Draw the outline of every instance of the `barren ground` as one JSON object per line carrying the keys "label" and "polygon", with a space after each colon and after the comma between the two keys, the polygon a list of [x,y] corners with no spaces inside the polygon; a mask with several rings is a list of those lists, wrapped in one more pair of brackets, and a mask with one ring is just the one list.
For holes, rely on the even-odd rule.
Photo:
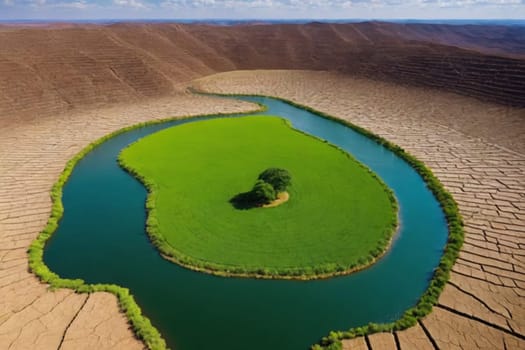
{"label": "barren ground", "polygon": [[0,28],[0,127],[3,119],[28,119],[48,117],[77,108],[98,107],[169,95],[175,92],[188,81],[215,73],[243,69],[291,69],[330,70],[403,84],[433,87],[483,99],[525,107],[525,29],[517,27],[415,25],[370,22],[349,24],[260,25],[219,26],[166,23],[151,24],[125,23],[103,26],[66,24],[30,27],[18,26]]}
{"label": "barren ground", "polygon": [[[345,348],[380,349],[477,349],[525,349],[525,238],[525,109],[510,108],[438,91],[405,87],[321,72],[293,71],[256,71],[218,74],[196,82],[194,86],[216,92],[241,93],[257,93],[283,97],[344,119],[366,128],[399,145],[426,163],[456,198],[465,221],[466,240],[460,257],[453,269],[451,279],[433,312],[412,329],[392,334],[380,334],[345,342]],[[49,291],[27,269],[27,247],[44,226],[50,214],[49,190],[67,161],[90,142],[116,129],[142,121],[169,116],[217,112],[234,112],[250,109],[252,105],[234,101],[177,94],[170,97],[145,100],[109,108],[70,112],[46,118],[3,119],[0,130],[0,276],[0,349],[50,349],[59,348],[134,349],[144,346],[134,338],[123,315],[119,313],[115,297],[105,292],[79,296],[68,290]]]}

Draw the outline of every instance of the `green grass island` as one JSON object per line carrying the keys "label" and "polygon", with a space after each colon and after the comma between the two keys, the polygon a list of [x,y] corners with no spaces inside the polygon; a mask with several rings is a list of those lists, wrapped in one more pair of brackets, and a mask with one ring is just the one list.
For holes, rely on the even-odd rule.
{"label": "green grass island", "polygon": [[[397,203],[391,190],[370,170],[344,151],[322,140],[296,130],[284,119],[271,116],[250,116],[234,118],[219,118],[189,123],[160,131],[137,141],[122,151],[119,158],[120,165],[137,178],[148,188],[147,211],[147,233],[164,257],[190,269],[225,276],[289,279],[316,279],[351,273],[369,266],[385,253],[397,228]],[[237,195],[251,191],[260,173],[269,168],[285,169],[291,176],[291,183],[286,187],[287,199],[278,205],[237,206],[233,200]]]}

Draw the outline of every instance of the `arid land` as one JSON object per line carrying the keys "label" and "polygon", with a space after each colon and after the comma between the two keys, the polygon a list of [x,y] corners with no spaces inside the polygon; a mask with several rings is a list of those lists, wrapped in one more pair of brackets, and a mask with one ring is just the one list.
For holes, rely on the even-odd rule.
{"label": "arid land", "polygon": [[[131,349],[144,347],[133,335],[124,316],[119,312],[115,297],[108,293],[76,294],[68,290],[51,291],[28,271],[27,247],[48,221],[51,205],[49,191],[67,161],[92,141],[115,130],[147,120],[183,115],[250,110],[253,105],[237,101],[191,95],[184,90],[188,85],[207,91],[230,93],[258,93],[286,98],[362,126],[404,148],[427,164],[457,200],[465,222],[465,244],[445,290],[433,312],[412,329],[392,334],[379,334],[346,342],[344,347],[361,349],[516,349],[525,348],[525,88],[525,52],[519,40],[510,40],[507,34],[493,40],[469,42],[472,29],[416,27],[366,23],[362,25],[303,25],[220,27],[173,25],[68,26],[36,28],[0,27],[0,239],[0,348],[5,349]],[[493,28],[476,34],[483,38],[500,33]],[[238,71],[242,69],[293,69],[309,70],[272,70]],[[222,71],[234,71],[201,78]]]}

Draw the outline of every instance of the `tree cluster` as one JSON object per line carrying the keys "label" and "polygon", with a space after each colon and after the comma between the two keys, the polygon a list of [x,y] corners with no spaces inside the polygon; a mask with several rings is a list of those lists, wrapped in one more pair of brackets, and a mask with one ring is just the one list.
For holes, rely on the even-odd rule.
{"label": "tree cluster", "polygon": [[291,183],[291,176],[287,170],[279,168],[268,168],[261,173],[258,178],[251,191],[239,194],[230,200],[234,206],[241,209],[246,209],[270,203],[277,198],[278,193],[285,191]]}

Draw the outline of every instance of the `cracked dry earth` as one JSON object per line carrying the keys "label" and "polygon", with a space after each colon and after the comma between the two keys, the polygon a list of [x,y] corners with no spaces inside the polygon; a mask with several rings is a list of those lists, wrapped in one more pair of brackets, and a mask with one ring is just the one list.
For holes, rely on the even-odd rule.
{"label": "cracked dry earth", "polygon": [[50,190],[68,160],[91,142],[115,130],[147,120],[169,116],[223,112],[231,113],[254,109],[253,105],[233,100],[219,101],[211,98],[182,95],[166,99],[161,99],[135,105],[119,106],[106,109],[39,119],[26,120],[22,123],[15,120],[0,119],[0,349],[73,349],[141,349],[145,346],[134,337],[125,317],[119,310],[116,297],[110,293],[76,294],[67,289],[51,291],[28,271],[28,260],[26,251],[31,242],[44,227],[50,215],[51,204]]}
{"label": "cracked dry earth", "polygon": [[[392,334],[384,333],[344,342],[344,349],[525,349],[525,266],[523,249],[525,245],[525,110],[508,108],[450,94],[345,77],[322,72],[284,71],[225,72],[197,81],[194,86],[216,92],[257,93],[284,97],[363,126],[401,146],[426,163],[453,194],[465,219],[466,240],[460,257],[453,269],[451,279],[433,312],[413,328]],[[68,160],[90,142],[117,129],[143,121],[167,116],[219,112],[235,112],[251,109],[252,105],[236,101],[183,95],[108,108],[23,121],[0,119],[0,272],[0,349],[139,349],[144,345],[135,339],[124,316],[119,312],[115,296],[107,293],[75,294],[68,290],[51,291],[27,270],[27,247],[44,226],[50,214],[49,190]]]}
{"label": "cracked dry earth", "polygon": [[323,72],[283,71],[226,72],[194,82],[195,87],[212,92],[246,93],[279,96],[346,120],[363,127],[395,143],[426,163],[455,198],[465,221],[465,242],[458,260],[453,268],[450,280],[433,311],[416,326],[402,332],[377,334],[344,342],[344,349],[518,349],[525,349],[525,109],[513,109],[451,94],[344,77]]}

